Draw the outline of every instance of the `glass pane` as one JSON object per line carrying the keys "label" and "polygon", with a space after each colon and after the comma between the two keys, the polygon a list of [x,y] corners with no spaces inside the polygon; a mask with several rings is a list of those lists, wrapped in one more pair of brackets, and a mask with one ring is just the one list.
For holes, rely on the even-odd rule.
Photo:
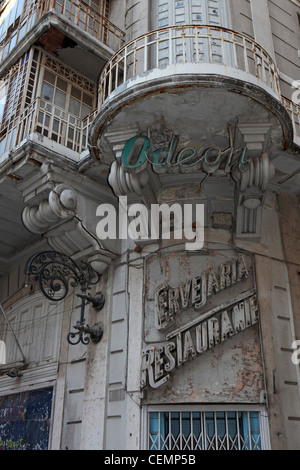
{"label": "glass pane", "polygon": [[66,92],[67,90],[67,82],[64,80],[58,77],[57,80],[57,88],[59,88],[61,90]]}
{"label": "glass pane", "polygon": [[151,450],[158,449],[158,444],[157,440],[158,436],[158,426],[159,421],[158,416],[159,414],[156,412],[152,412],[150,413],[149,422],[149,447]]}
{"label": "glass pane", "polygon": [[214,413],[212,412],[206,412],[205,414],[206,432],[207,436],[211,439],[212,439],[215,433],[214,420]]}
{"label": "glass pane", "polygon": [[80,102],[75,99],[72,97],[70,97],[69,112],[77,116],[81,115],[80,114]]}
{"label": "glass pane", "polygon": [[66,94],[64,92],[57,89],[55,93],[55,99],[54,103],[58,106],[64,109],[65,107],[66,98]]}
{"label": "glass pane", "polygon": [[53,102],[54,91],[54,87],[51,85],[45,82],[43,84],[41,95],[42,98],[48,101]]}
{"label": "glass pane", "polygon": [[183,412],[182,415],[182,432],[185,437],[188,438],[191,432],[191,424],[190,413],[188,412]]}
{"label": "glass pane", "polygon": [[256,412],[251,412],[249,413],[250,417],[250,422],[252,441],[252,449],[257,450],[261,449],[260,431],[259,418],[258,413]]}
{"label": "glass pane", "polygon": [[49,71],[47,70],[45,70],[44,79],[44,81],[48,81],[46,82],[53,84],[54,86],[55,82],[55,75]]}
{"label": "glass pane", "polygon": [[179,434],[180,430],[180,413],[178,412],[172,412],[171,415],[171,432],[173,437],[177,438]]}
{"label": "glass pane", "polygon": [[81,100],[81,90],[78,88],[72,85],[71,94],[71,96],[79,100]]}
{"label": "glass pane", "polygon": [[87,106],[92,107],[93,103],[93,97],[85,93],[83,93],[83,95],[82,99],[83,103],[85,103]]}
{"label": "glass pane", "polygon": [[92,111],[93,110],[89,107],[83,104],[81,110],[81,118],[83,119],[89,115]]}
{"label": "glass pane", "polygon": [[222,438],[224,437],[226,432],[225,413],[223,412],[218,412],[216,413],[217,423],[217,432],[218,436]]}
{"label": "glass pane", "polygon": [[236,413],[234,412],[228,412],[227,415],[228,432],[229,436],[233,439],[236,437],[237,433],[237,426]]}

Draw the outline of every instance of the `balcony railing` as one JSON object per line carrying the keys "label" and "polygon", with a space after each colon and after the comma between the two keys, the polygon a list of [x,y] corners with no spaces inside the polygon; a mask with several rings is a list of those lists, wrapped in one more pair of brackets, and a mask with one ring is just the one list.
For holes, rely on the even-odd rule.
{"label": "balcony railing", "polygon": [[4,60],[16,45],[23,39],[25,35],[38,21],[44,14],[51,11],[55,12],[71,22],[81,30],[87,33],[109,47],[114,51],[120,48],[124,42],[125,33],[98,12],[92,8],[82,0],[33,0],[28,6],[26,13],[21,17],[18,25],[12,33],[1,42],[0,47],[0,62]]}
{"label": "balcony railing", "polygon": [[[270,55],[252,39],[242,34],[226,29],[215,26],[201,25],[185,25],[165,28],[150,32],[133,40],[122,47],[111,59],[106,65],[101,74],[99,84],[99,107],[125,87],[121,85],[129,84],[131,79],[144,78],[151,79],[151,72],[159,69],[159,75],[154,73],[154,77],[177,73],[174,67],[175,65],[178,73],[217,73],[246,80],[252,77],[252,82],[265,88],[275,96],[285,107],[289,113],[293,124],[295,142],[300,146],[300,106],[281,96],[278,70]],[[182,64],[191,66],[182,68]],[[169,73],[168,66],[173,66]],[[136,79],[131,83],[137,83]]]}
{"label": "balcony railing", "polygon": [[79,155],[88,148],[88,135],[89,127],[95,116],[96,110],[84,119],[80,119],[79,117],[67,112],[63,109],[38,97],[30,106],[26,108],[20,116],[14,123],[4,137],[0,142],[0,155],[4,155],[12,149],[22,143],[30,134],[37,133],[55,142],[68,148]]}
{"label": "balcony railing", "polygon": [[[192,26],[168,28],[152,32],[138,38],[127,44],[115,54],[105,67],[101,75],[99,84],[100,100],[100,106],[108,99],[116,94],[127,81],[140,75],[148,77],[148,73],[155,69],[159,69],[159,76],[167,71],[169,65],[176,65],[181,74],[186,72],[182,64],[203,64],[203,67],[193,69],[193,73],[206,73],[205,63],[211,64],[217,67],[222,66],[229,68],[247,73],[246,79],[251,73],[256,80],[271,91],[285,107],[290,115],[294,130],[294,141],[300,146],[300,106],[284,97],[280,93],[277,69],[270,56],[252,40],[238,33],[211,26]],[[97,114],[97,110],[83,120],[38,97],[10,126],[5,135],[0,142],[0,156],[4,154],[22,142],[32,133],[37,133],[77,153],[74,158],[79,159],[81,153],[88,148],[88,134],[90,125]],[[44,0],[53,4],[59,0]],[[66,0],[61,0],[61,7]],[[176,73],[173,68],[170,73]],[[215,69],[222,73],[221,69]]]}
{"label": "balcony railing", "polygon": [[[182,64],[192,64],[198,66],[202,65],[202,69],[198,67],[198,73],[205,73],[204,64],[213,65],[216,72],[218,66],[220,66],[245,72],[255,77],[259,83],[264,85],[273,91],[276,96],[280,98],[279,80],[276,66],[267,52],[250,38],[242,34],[226,29],[215,26],[201,25],[185,25],[165,28],[150,32],[133,40],[120,49],[107,64],[100,77],[99,104],[103,104],[119,86],[140,75],[148,73],[155,69],[166,70],[170,66],[178,66]],[[191,69],[186,68],[186,73],[191,73]],[[236,78],[240,76],[235,73]],[[183,69],[179,70],[184,73]]]}
{"label": "balcony railing", "polygon": [[284,97],[281,98],[282,103],[288,112],[290,116],[292,122],[294,134],[294,141],[299,147],[300,145],[300,106],[292,101]]}

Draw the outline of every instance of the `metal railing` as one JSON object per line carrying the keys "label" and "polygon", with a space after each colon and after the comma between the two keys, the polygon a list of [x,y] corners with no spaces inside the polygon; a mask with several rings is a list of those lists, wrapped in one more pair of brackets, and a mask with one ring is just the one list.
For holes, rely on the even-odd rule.
{"label": "metal railing", "polygon": [[120,48],[124,42],[125,34],[122,30],[112,23],[105,17],[95,10],[82,0],[34,0],[28,4],[27,10],[20,18],[18,26],[9,36],[4,39],[0,45],[0,61],[5,59],[15,46],[23,39],[25,35],[38,21],[44,14],[51,11],[55,12],[70,21],[81,30],[87,33],[109,47],[114,51]]}
{"label": "metal railing", "polygon": [[292,122],[294,134],[294,142],[298,145],[300,146],[300,106],[287,98],[286,98],[282,96],[281,99],[282,103],[288,112],[290,116]]}
{"label": "metal railing", "polygon": [[182,26],[174,26],[153,31],[139,37],[126,44],[117,52],[107,64],[101,74],[99,88],[99,106],[103,104],[119,86],[131,79],[154,69],[164,69],[170,65],[185,64],[214,64],[233,68],[253,75],[259,82],[272,89],[276,96],[280,98],[279,78],[276,66],[269,54],[252,39],[242,34],[216,26],[204,25],[184,25]]}
{"label": "metal railing", "polygon": [[96,111],[94,111],[84,119],[82,119],[47,101],[38,97],[30,106],[25,109],[10,129],[6,133],[5,137],[0,142],[0,155],[5,154],[25,140],[31,133],[36,133],[48,138],[53,141],[68,148],[73,151],[79,154],[88,148],[88,134],[89,128],[95,116]]}
{"label": "metal railing", "polygon": [[[133,40],[120,49],[105,66],[101,75],[99,85],[99,107],[103,104],[119,86],[132,78],[155,69],[163,70],[170,65],[190,63],[195,64],[214,64],[234,68],[251,74],[272,90],[287,110],[292,120],[295,136],[294,141],[300,145],[300,106],[286,98],[281,96],[277,69],[271,58],[262,48],[249,38],[233,31],[212,26],[190,25],[186,26],[172,27],[148,33]],[[32,133],[38,133],[70,149],[79,154],[88,148],[88,134],[89,128],[98,111],[96,110],[83,120],[38,97],[7,129],[4,137],[0,142],[0,155],[5,153],[20,143]],[[62,14],[68,2],[68,14],[73,15],[71,5],[87,5],[82,2],[67,0],[44,0],[37,5],[45,11],[46,5],[59,8]],[[78,14],[77,21],[81,21]],[[198,73],[203,72],[200,68]]]}

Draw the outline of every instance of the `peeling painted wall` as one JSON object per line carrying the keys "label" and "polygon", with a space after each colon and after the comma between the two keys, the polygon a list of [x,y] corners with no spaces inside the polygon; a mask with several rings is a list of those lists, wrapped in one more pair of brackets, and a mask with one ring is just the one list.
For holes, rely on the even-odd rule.
{"label": "peeling painted wall", "polygon": [[[178,339],[172,332],[182,330],[182,349],[184,349],[184,331],[191,331],[191,337],[195,341],[195,331],[193,326],[185,330],[187,324],[193,325],[202,324],[201,319],[214,317],[229,313],[233,305],[242,305],[235,300],[246,297],[249,292],[256,298],[252,259],[250,255],[243,254],[245,265],[245,275],[234,278],[232,283],[224,283],[224,266],[230,267],[242,254],[229,250],[207,253],[201,255],[176,252],[152,255],[146,261],[145,284],[145,303],[144,336],[143,340],[145,371],[142,364],[142,377],[148,375],[150,355],[167,347],[167,340],[177,342],[173,350],[176,366],[168,374],[168,378],[155,389],[147,384],[144,389],[144,403],[197,403],[201,402],[210,403],[214,402],[239,403],[259,403],[264,385],[259,330],[259,321],[251,323],[243,329],[237,331],[216,342],[200,353],[191,354],[178,365],[179,346]],[[205,272],[206,296],[200,307],[190,301],[188,307],[183,308],[169,316],[170,325],[158,328],[157,320],[158,300],[157,288],[164,285],[169,287],[169,303],[174,297],[174,288]],[[153,366],[159,380],[166,376],[166,357],[162,352],[157,354],[153,360]],[[216,289],[210,287],[209,273],[213,269]],[[163,298],[168,304],[167,294]]]}

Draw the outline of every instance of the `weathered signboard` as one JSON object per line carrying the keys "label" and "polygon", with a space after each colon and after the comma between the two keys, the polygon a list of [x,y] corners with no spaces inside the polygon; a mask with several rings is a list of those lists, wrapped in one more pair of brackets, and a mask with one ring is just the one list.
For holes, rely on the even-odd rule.
{"label": "weathered signboard", "polygon": [[[146,272],[145,291],[144,346],[142,357],[141,387],[149,386],[154,389],[159,387],[173,379],[173,374],[183,366],[189,365],[190,370],[197,367],[196,363],[192,365],[193,361],[226,342],[259,322],[259,315],[255,287],[252,257],[248,254],[238,253],[231,250],[225,250],[212,253],[199,254],[183,253],[167,253],[153,256],[148,259]],[[256,369],[259,376],[259,358],[255,355]],[[258,339],[252,333],[250,343],[257,343]],[[235,365],[238,373],[239,365]]]}

